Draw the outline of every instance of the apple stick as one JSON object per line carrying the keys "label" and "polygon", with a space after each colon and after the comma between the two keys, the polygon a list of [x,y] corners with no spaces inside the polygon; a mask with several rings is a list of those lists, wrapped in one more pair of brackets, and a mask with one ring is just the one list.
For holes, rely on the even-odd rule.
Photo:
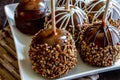
{"label": "apple stick", "polygon": [[52,17],[52,25],[54,30],[55,36],[57,34],[56,31],[55,18],[55,0],[51,0],[51,5]]}
{"label": "apple stick", "polygon": [[104,26],[106,26],[107,20],[106,19],[108,11],[109,5],[111,0],[107,0],[106,3],[105,12],[104,12],[102,21]]}
{"label": "apple stick", "polygon": [[71,0],[67,0],[65,7],[68,12],[70,9],[70,5],[69,7],[70,1]]}

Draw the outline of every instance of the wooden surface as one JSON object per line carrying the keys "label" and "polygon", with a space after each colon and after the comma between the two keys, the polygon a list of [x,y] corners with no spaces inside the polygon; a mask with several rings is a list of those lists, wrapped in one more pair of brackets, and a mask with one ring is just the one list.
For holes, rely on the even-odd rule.
{"label": "wooden surface", "polygon": [[13,40],[11,32],[9,27],[7,27],[1,30],[0,31],[0,80],[20,80],[19,70],[18,66],[17,57],[14,44],[14,40]]}
{"label": "wooden surface", "polygon": [[20,80],[19,70],[18,65],[16,53],[14,43],[9,27],[7,27],[4,29],[1,28],[5,27],[7,25],[7,21],[4,10],[4,6],[7,4],[14,3],[21,1],[22,0],[0,0],[0,29],[1,29],[3,30],[0,30],[0,80]]}
{"label": "wooden surface", "polygon": [[[17,56],[14,44],[14,41],[12,36],[11,31],[8,25],[7,27],[6,27],[1,30],[0,31],[0,80],[20,80],[20,76],[18,64],[17,60]],[[78,78],[81,79],[85,79],[83,80],[88,79],[86,80],[91,80],[90,77],[86,77],[84,78]]]}

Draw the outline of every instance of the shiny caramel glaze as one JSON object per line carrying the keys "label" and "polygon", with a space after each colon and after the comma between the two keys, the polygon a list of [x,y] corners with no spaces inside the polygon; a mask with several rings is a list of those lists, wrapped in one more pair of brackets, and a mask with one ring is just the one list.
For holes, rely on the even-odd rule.
{"label": "shiny caramel glaze", "polygon": [[65,30],[60,29],[56,29],[56,33],[55,34],[53,29],[46,29],[44,30],[45,29],[41,30],[35,35],[35,38],[34,36],[32,41],[34,41],[31,43],[36,44],[42,44],[47,43],[49,45],[54,46],[58,44],[60,44],[62,46],[65,44],[63,43],[67,41],[66,40],[68,37],[68,32]]}
{"label": "shiny caramel glaze", "polygon": [[22,32],[28,34],[34,34],[38,31],[40,30],[38,29],[43,29],[44,27],[43,28],[44,24],[44,20],[45,20],[44,18],[46,14],[46,5],[44,1],[45,0],[23,0],[17,7],[15,11],[15,19],[16,27]]}

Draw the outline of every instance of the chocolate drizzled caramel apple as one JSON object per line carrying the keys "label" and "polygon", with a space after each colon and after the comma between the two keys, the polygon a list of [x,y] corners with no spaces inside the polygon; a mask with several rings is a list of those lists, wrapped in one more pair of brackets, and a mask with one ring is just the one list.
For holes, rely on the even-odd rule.
{"label": "chocolate drizzled caramel apple", "polygon": [[107,25],[105,28],[102,22],[101,24],[96,23],[98,24],[94,24],[84,31],[86,32],[82,33],[84,34],[80,36],[80,42],[81,40],[80,44],[81,48],[81,53],[80,53],[83,60],[84,61],[91,65],[98,66],[110,66],[114,64],[120,57],[120,38],[119,34],[120,35],[118,31],[115,27],[111,25]]}
{"label": "chocolate drizzled caramel apple", "polygon": [[105,12],[102,23],[93,24],[93,25],[82,31],[80,32],[83,32],[81,36],[80,37],[80,43],[81,49],[81,53],[80,53],[83,60],[84,61],[91,65],[98,66],[109,66],[113,65],[116,61],[120,59],[120,35],[118,31],[119,30],[114,27],[114,26],[106,24],[106,18],[105,14],[108,14],[106,13]]}
{"label": "chocolate drizzled caramel apple", "polygon": [[[69,2],[65,4],[67,5],[63,7],[57,7],[55,13],[56,24],[57,28],[61,29],[65,29],[71,33],[75,41],[76,42],[77,42],[79,37],[79,33],[82,28],[82,26],[84,23],[88,23],[88,19],[86,13],[81,9],[76,6],[70,5],[69,6]],[[51,27],[47,25],[51,25],[52,20],[51,15],[50,13],[47,17],[46,15],[45,24],[47,27],[45,28],[47,28]]]}
{"label": "chocolate drizzled caramel apple", "polygon": [[[88,16],[90,23],[93,23],[97,21],[102,20],[102,15],[103,17],[106,2],[106,0],[94,0],[90,2],[87,6],[86,12]],[[111,0],[109,9],[108,10],[107,16],[106,17],[110,24],[115,26],[114,24],[120,19],[120,4],[115,0]],[[117,25],[116,25],[117,28],[119,26]]]}
{"label": "chocolate drizzled caramel apple", "polygon": [[[55,17],[54,19],[55,12],[54,14],[55,7],[52,7],[53,11],[52,9],[52,15],[53,13],[52,18],[53,16],[52,28],[48,29],[44,29],[40,30],[37,34],[36,33],[32,40],[31,45],[30,43],[29,55],[31,62],[33,70],[37,73],[43,76],[43,77],[50,78],[55,78],[65,74],[66,73],[71,70],[76,66],[77,62],[77,51],[74,40],[73,41],[72,37],[68,31],[60,29],[56,29],[55,24]],[[51,2],[54,6],[54,0],[51,0]]]}
{"label": "chocolate drizzled caramel apple", "polygon": [[21,0],[23,1],[19,3],[15,11],[15,23],[17,28],[22,32],[26,34],[28,34],[32,35],[39,31],[39,30],[44,28],[44,24],[46,12],[46,2],[45,4],[44,0]]}

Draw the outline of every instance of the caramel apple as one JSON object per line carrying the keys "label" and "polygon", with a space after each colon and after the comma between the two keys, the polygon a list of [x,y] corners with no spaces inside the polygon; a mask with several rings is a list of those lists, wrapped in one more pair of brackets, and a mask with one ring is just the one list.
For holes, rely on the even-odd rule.
{"label": "caramel apple", "polygon": [[39,30],[44,28],[44,24],[46,12],[46,2],[45,4],[44,0],[22,0],[18,5],[15,11],[15,23],[17,28],[22,32],[26,34],[28,34],[32,35],[39,31]]}
{"label": "caramel apple", "polygon": [[110,66],[114,64],[120,59],[120,33],[119,33],[117,28],[107,23],[107,19],[106,18],[108,10],[110,5],[107,5],[111,2],[108,0],[107,1],[107,2],[104,15],[103,16],[102,23],[99,23],[95,24],[95,23],[86,29],[82,31],[81,30],[80,41],[80,47],[81,47],[80,51],[81,51],[80,53],[83,60],[84,61],[89,64],[91,65],[98,66]]}
{"label": "caramel apple", "polygon": [[66,74],[67,72],[75,67],[77,63],[77,51],[76,49],[74,40],[73,40],[71,35],[65,30],[56,29],[57,36],[56,34],[55,36],[53,29],[47,29],[43,30],[40,30],[33,38],[30,46],[29,55],[31,61],[32,67],[33,70],[37,73],[43,76],[44,77],[49,78],[53,78],[60,77],[62,75]]}
{"label": "caramel apple", "polygon": [[91,65],[98,66],[110,66],[114,64],[120,57],[120,38],[119,34],[120,35],[118,31],[115,27],[111,25],[107,25],[105,28],[104,26],[101,22],[101,24],[94,24],[87,29],[85,31],[83,34],[84,35],[81,35],[80,41],[81,51],[80,53],[83,60],[84,61]]}
{"label": "caramel apple", "polygon": [[[34,36],[30,45],[29,54],[30,60],[32,65],[32,69],[37,73],[44,77],[49,78],[54,78],[59,77],[63,75],[74,68],[76,66],[77,62],[77,51],[74,40],[73,39],[69,32],[65,30],[61,29],[56,29],[55,24],[55,16],[54,18],[55,12],[55,6],[52,6],[52,18],[53,16],[52,28],[47,29],[43,29],[41,30],[36,34]],[[55,5],[54,0],[51,0],[51,4],[54,5]]]}

